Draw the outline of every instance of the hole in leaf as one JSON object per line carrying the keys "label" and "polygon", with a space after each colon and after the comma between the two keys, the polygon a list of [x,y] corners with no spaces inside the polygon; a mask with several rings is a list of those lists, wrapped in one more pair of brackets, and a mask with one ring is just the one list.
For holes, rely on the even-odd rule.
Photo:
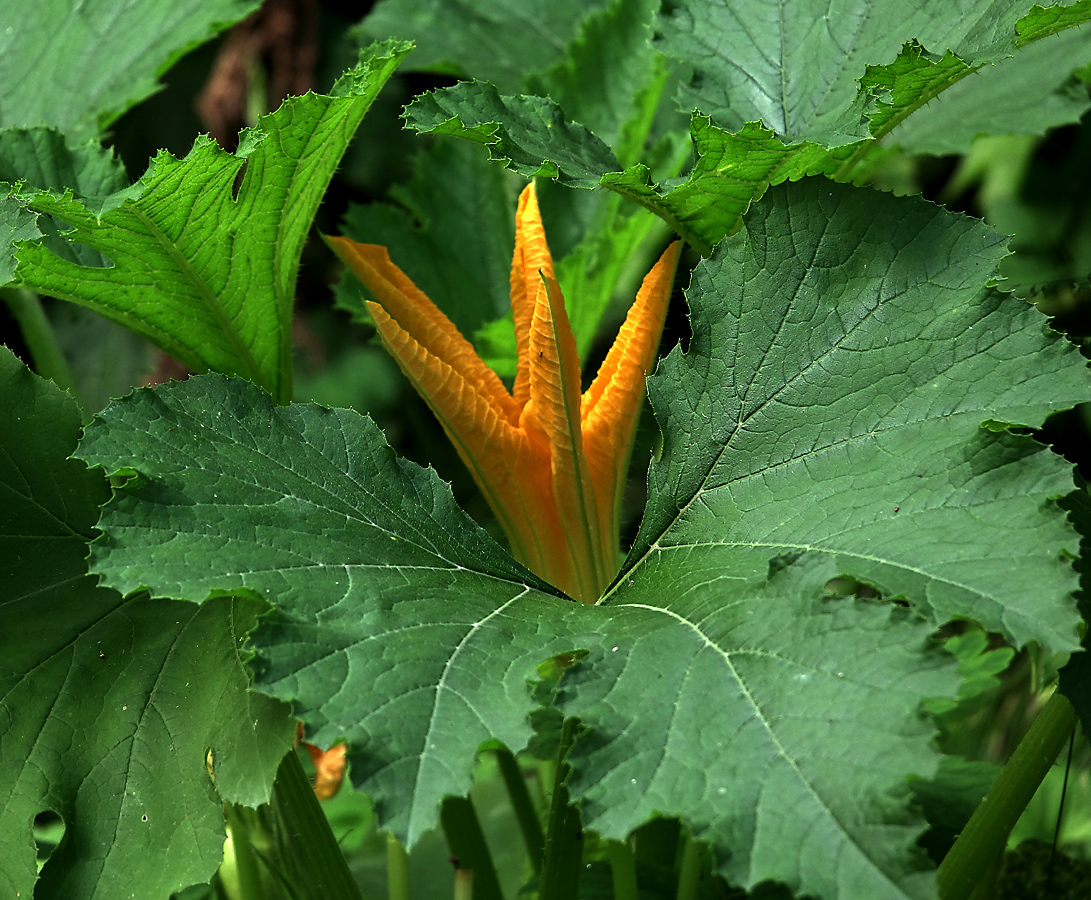
{"label": "hole in leaf", "polygon": [[62,841],[65,833],[65,825],[61,816],[52,810],[47,810],[40,813],[35,817],[33,827],[33,834],[37,852],[37,862],[39,871]]}
{"label": "hole in leaf", "polygon": [[857,599],[866,599],[871,600],[880,599],[882,595],[876,588],[849,576],[842,575],[829,580],[825,586],[826,592],[834,598],[842,598],[853,597]]}
{"label": "hole in leaf", "polygon": [[243,164],[236,174],[232,186],[232,200],[236,202],[244,180],[248,165],[248,159],[244,159]]}

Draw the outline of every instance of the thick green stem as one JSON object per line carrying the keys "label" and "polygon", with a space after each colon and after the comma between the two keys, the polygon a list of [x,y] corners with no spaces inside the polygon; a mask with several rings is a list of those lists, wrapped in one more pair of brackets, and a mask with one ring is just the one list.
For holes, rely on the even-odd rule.
{"label": "thick green stem", "polygon": [[570,804],[568,791],[564,783],[570,768],[564,761],[578,733],[578,719],[567,719],[563,724],[546,835],[540,885],[539,900],[569,900],[579,896],[579,885],[582,866],[582,827],[578,810]]}
{"label": "thick green stem", "polygon": [[391,833],[387,833],[387,868],[388,900],[410,900],[408,858],[405,848],[397,838]]}
{"label": "thick green stem", "polygon": [[441,808],[441,824],[457,869],[473,871],[473,893],[477,900],[502,900],[502,894],[493,862],[472,803],[468,798],[446,797]]}
{"label": "thick green stem", "polygon": [[350,871],[324,812],[304,771],[296,751],[287,754],[279,767],[275,783],[272,802],[289,832],[287,836],[306,862],[308,876],[312,881],[314,895],[329,900],[362,900],[359,888]]}
{"label": "thick green stem", "polygon": [[0,289],[0,296],[8,305],[19,326],[36,370],[41,377],[52,380],[58,387],[69,392],[80,408],[81,414],[85,422],[90,420],[78,395],[70,368],[60,348],[51,325],[36,294],[26,288],[6,287]]}
{"label": "thick green stem", "polygon": [[1039,714],[939,867],[936,879],[941,900],[967,900],[980,883],[987,880],[995,873],[1010,832],[1061,751],[1078,719],[1069,701],[1059,693],[1055,693]]}
{"label": "thick green stem", "polygon": [[532,799],[527,788],[526,780],[515,756],[509,751],[505,749],[496,751],[497,762],[522,834],[534,872],[540,875],[544,845],[544,838],[540,822]]}

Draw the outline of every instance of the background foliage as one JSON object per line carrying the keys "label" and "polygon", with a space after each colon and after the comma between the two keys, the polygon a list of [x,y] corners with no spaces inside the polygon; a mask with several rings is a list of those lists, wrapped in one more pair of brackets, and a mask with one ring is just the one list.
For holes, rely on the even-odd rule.
{"label": "background foliage", "polygon": [[[874,0],[863,18],[826,3],[775,18],[766,3],[616,1],[596,4],[383,0],[358,24],[339,7],[267,3],[261,17],[180,58],[254,9],[254,3],[139,4],[95,2],[75,12],[60,3],[1,13],[0,259],[8,345],[72,394],[69,398],[0,350],[0,561],[0,835],[0,893],[44,897],[164,896],[210,879],[223,858],[224,804],[264,805],[298,718],[318,745],[349,741],[352,780],[374,805],[346,793],[328,811],[360,883],[374,883],[377,826],[409,844],[415,890],[434,897],[446,853],[433,831],[469,791],[493,835],[513,830],[491,754],[503,744],[547,784],[561,717],[580,718],[567,787],[587,828],[585,896],[629,834],[642,887],[673,895],[678,855],[649,849],[691,845],[673,817],[711,849],[700,864],[711,897],[736,889],[841,898],[934,896],[933,863],[942,859],[1079,638],[1074,559],[1086,529],[1087,423],[1087,208],[1088,2],[1041,10],[1026,3],[904,7]],[[598,607],[575,606],[514,562],[492,538],[485,508],[387,357],[368,343],[359,286],[339,277],[312,226],[384,245],[502,374],[513,371],[514,343],[505,302],[513,200],[521,178],[539,177],[546,226],[582,354],[591,357],[671,230],[692,247],[650,395],[661,437],[646,429],[628,512],[628,560]],[[510,896],[526,881],[522,855],[497,856],[498,886]],[[162,351],[202,376],[129,394],[131,386],[176,371]],[[1061,683],[1086,715],[1086,677],[1078,654]],[[203,125],[178,113],[200,90]],[[81,303],[118,326],[37,294]],[[142,104],[167,70],[168,90]]]}

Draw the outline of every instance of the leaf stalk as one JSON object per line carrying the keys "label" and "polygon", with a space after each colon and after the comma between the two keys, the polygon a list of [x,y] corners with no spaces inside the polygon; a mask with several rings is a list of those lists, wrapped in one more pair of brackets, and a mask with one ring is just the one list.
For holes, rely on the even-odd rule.
{"label": "leaf stalk", "polygon": [[1078,718],[1070,702],[1061,693],[1054,693],[1041,711],[940,865],[937,874],[938,895],[943,900],[968,900],[980,882],[987,880],[995,870],[1012,829],[1062,750]]}

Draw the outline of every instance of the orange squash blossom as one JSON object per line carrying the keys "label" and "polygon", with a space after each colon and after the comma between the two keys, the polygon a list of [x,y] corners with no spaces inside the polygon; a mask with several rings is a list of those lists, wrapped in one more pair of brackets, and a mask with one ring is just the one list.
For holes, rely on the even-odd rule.
{"label": "orange squash blossom", "polygon": [[619,532],[622,494],[647,376],[654,363],[681,244],[672,242],[645,279],[615,341],[591,386],[581,396],[579,359],[531,183],[519,197],[511,278],[511,301],[517,345],[517,372],[511,393],[446,317],[391,260],[385,247],[357,243],[340,236],[326,239],[332,248],[378,299],[367,303],[383,343],[438,418],[508,536],[513,555],[533,571],[581,602],[594,603],[620,568]]}

